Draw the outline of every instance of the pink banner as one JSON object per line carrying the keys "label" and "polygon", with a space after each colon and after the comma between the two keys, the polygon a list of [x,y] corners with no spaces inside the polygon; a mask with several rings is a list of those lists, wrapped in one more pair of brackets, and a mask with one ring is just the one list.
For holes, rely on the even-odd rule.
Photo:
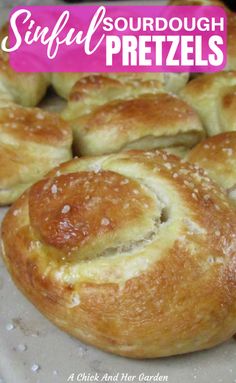
{"label": "pink banner", "polygon": [[[225,12],[221,7],[197,6],[28,6],[13,8],[10,17],[10,64],[17,72],[143,72],[183,72],[188,71],[195,72],[210,72],[222,70],[226,66],[227,38],[227,24]],[[7,49],[7,41],[3,41],[2,49]]]}

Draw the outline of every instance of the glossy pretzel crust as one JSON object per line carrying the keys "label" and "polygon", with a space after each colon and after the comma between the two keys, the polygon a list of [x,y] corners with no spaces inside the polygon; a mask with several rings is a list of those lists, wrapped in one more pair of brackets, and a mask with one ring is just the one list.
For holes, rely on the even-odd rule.
{"label": "glossy pretzel crust", "polygon": [[148,150],[153,149],[183,147],[187,149],[191,148],[203,138],[205,134],[200,119],[195,111],[185,102],[176,96],[166,91],[161,82],[153,80],[143,81],[128,81],[124,83],[117,79],[100,76],[89,76],[77,82],[72,90],[67,107],[63,114],[64,119],[68,120],[74,133],[74,148],[77,155],[102,155],[132,149]]}
{"label": "glossy pretzel crust", "polygon": [[[15,103],[19,104],[23,106],[32,107],[38,105],[44,96],[46,92],[49,85],[49,75],[42,73],[21,73],[17,72],[11,67],[9,59],[9,54],[5,52],[0,49],[0,103],[3,95],[10,100]],[[5,24],[0,30],[0,46],[2,41],[8,34],[8,24]]]}
{"label": "glossy pretzel crust", "polygon": [[230,338],[236,332],[236,218],[225,196],[201,169],[162,152],[130,152],[95,158],[76,159],[60,166],[26,192],[8,211],[2,226],[2,243],[4,259],[16,284],[41,312],[62,329],[83,341],[106,351],[133,358],[151,358],[185,353],[209,348]]}
{"label": "glossy pretzel crust", "polygon": [[210,177],[221,187],[225,189],[231,202],[236,206],[236,132],[226,132],[209,138],[201,142],[188,153],[186,158],[191,162],[198,164],[201,167],[206,170]]}
{"label": "glossy pretzel crust", "polygon": [[236,116],[235,112],[236,106],[236,71],[232,71],[228,72],[222,72],[203,75],[189,82],[181,92],[180,97],[196,110],[200,117],[208,135],[211,136],[228,131],[236,131]]}
{"label": "glossy pretzel crust", "polygon": [[[189,73],[105,73],[104,75],[108,78],[120,80],[124,83],[128,81],[148,81],[152,80],[156,81],[160,81],[165,89],[169,91],[178,92],[187,82],[189,78]],[[97,73],[52,73],[51,77],[51,81],[52,85],[59,96],[63,98],[68,99],[71,91],[76,82],[90,75],[100,75]]]}

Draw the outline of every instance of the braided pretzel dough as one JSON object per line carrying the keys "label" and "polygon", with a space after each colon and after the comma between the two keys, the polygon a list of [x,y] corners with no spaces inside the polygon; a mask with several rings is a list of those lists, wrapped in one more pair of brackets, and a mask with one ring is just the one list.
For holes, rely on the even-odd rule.
{"label": "braided pretzel dough", "polygon": [[35,184],[11,207],[4,220],[2,230],[2,244],[5,261],[16,284],[31,301],[53,322],[62,329],[83,341],[109,352],[135,358],[150,358],[184,353],[209,348],[231,337],[236,331],[236,283],[235,272],[236,258],[235,247],[236,217],[225,196],[200,169],[163,152],[132,152],[94,158],[75,159],[55,169],[44,179]]}

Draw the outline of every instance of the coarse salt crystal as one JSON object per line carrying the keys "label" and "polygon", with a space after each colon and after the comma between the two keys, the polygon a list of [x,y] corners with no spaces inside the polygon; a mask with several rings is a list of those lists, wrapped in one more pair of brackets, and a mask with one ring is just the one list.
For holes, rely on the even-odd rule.
{"label": "coarse salt crystal", "polygon": [[123,185],[125,185],[129,183],[129,180],[127,179],[123,179],[125,180],[122,180],[120,184]]}
{"label": "coarse salt crystal", "polygon": [[17,346],[17,350],[21,352],[23,352],[27,350],[27,346],[24,344],[20,344]]}
{"label": "coarse salt crystal", "polygon": [[164,166],[169,170],[173,169],[172,168],[172,165],[169,163],[165,163]]}
{"label": "coarse salt crystal", "polygon": [[69,304],[69,308],[73,308],[74,307],[79,306],[81,301],[80,300],[80,296],[77,294],[75,294],[72,296],[71,303]]}
{"label": "coarse salt crystal", "polygon": [[226,153],[227,153],[228,156],[232,156],[233,152],[232,148],[223,148],[222,151]]}
{"label": "coarse salt crystal", "polygon": [[228,195],[229,195],[229,198],[236,200],[236,189],[234,189],[230,191]]}
{"label": "coarse salt crystal", "polygon": [[103,218],[101,221],[101,225],[104,226],[108,226],[110,224],[110,220],[107,218]]}
{"label": "coarse salt crystal", "polygon": [[15,326],[11,323],[10,323],[6,325],[6,329],[7,331],[11,331],[15,329]]}
{"label": "coarse salt crystal", "polygon": [[214,263],[214,257],[210,256],[211,257],[208,257],[207,261],[209,261],[207,262],[211,264]]}
{"label": "coarse salt crystal", "polygon": [[101,167],[99,163],[95,163],[91,165],[90,164],[89,169],[95,173],[99,173],[101,169]]}
{"label": "coarse salt crystal", "polygon": [[188,227],[191,232],[191,233],[198,234],[205,234],[205,229],[204,229],[201,227],[196,223],[190,219],[189,218],[185,218],[184,220],[184,224]]}
{"label": "coarse salt crystal", "polygon": [[36,118],[42,120],[46,117],[41,113],[40,112],[36,114]]}
{"label": "coarse salt crystal", "polygon": [[84,348],[80,347],[79,347],[78,351],[78,355],[79,357],[83,357],[86,353],[86,350]]}
{"label": "coarse salt crystal", "polygon": [[56,185],[54,183],[51,188],[51,190],[52,194],[56,194],[58,190]]}
{"label": "coarse salt crystal", "polygon": [[61,213],[64,214],[65,214],[69,212],[71,208],[69,205],[66,205],[62,208]]}
{"label": "coarse salt crystal", "polygon": [[38,372],[40,370],[40,366],[38,364],[34,364],[31,366],[31,370],[34,372]]}

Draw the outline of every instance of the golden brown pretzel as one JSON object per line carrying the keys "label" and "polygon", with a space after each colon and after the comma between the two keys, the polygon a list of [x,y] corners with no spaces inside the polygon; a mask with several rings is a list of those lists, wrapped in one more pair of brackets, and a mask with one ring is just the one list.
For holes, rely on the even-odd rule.
{"label": "golden brown pretzel", "polygon": [[180,93],[180,97],[190,105],[197,111],[201,118],[206,131],[209,136],[215,135],[227,131],[236,131],[236,115],[235,111],[236,105],[236,71],[230,72],[223,72],[203,75],[189,82],[186,86]]}
{"label": "golden brown pretzel", "polygon": [[196,163],[207,171],[210,177],[220,186],[224,188],[227,192],[229,197],[234,204],[236,204],[236,132],[226,132],[209,138],[205,140],[200,143],[189,152],[187,156],[188,161]]}
{"label": "golden brown pretzel", "polygon": [[158,148],[182,148],[186,151],[200,141],[205,135],[199,118],[192,108],[174,95],[166,92],[159,81],[132,81],[124,83],[116,79],[99,76],[89,76],[76,83],[70,95],[68,106],[62,115],[69,120],[74,133],[74,146],[76,153],[84,155],[100,155],[130,149],[139,149],[146,150]]}
{"label": "golden brown pretzel", "polygon": [[206,175],[204,171],[188,163],[180,162],[175,156],[154,152],[132,152],[94,158],[76,159],[57,168],[44,179],[32,186],[9,210],[4,220],[2,230],[2,243],[4,259],[16,284],[41,312],[62,329],[83,341],[109,352],[133,358],[151,358],[185,353],[209,348],[230,338],[236,331],[236,255],[235,247],[236,215],[231,209],[226,197]]}
{"label": "golden brown pretzel", "polygon": [[131,80],[124,83],[117,78],[109,77],[105,75],[91,75],[86,77],[85,77],[75,83],[69,96],[67,105],[62,114],[63,118],[69,121],[81,116],[86,115],[94,111],[99,107],[111,101],[122,99],[123,100],[128,100],[146,94],[155,94],[164,92],[163,84],[157,80],[135,81]]}
{"label": "golden brown pretzel", "polygon": [[56,114],[49,113],[37,108],[26,108],[18,106],[10,106],[0,108],[0,205],[9,204],[16,200],[24,190],[43,176],[51,169],[60,163],[68,160],[72,158],[71,148],[72,142],[72,135],[71,130],[67,124]]}
{"label": "golden brown pretzel", "polygon": [[[18,104],[29,107],[36,106],[41,100],[45,94],[49,83],[49,78],[47,74],[39,73],[19,73],[13,70],[10,65],[9,58],[9,54],[0,49],[0,101],[3,93],[8,95],[9,99]],[[0,47],[2,41],[8,34],[8,25],[6,24],[0,29]]]}
{"label": "golden brown pretzel", "polygon": [[[184,87],[187,82],[189,78],[189,73],[105,73],[100,75],[105,76],[105,77],[121,81],[123,83],[134,81],[134,82],[141,81],[159,81],[166,90],[174,92],[177,92]],[[53,73],[51,77],[51,81],[52,85],[59,96],[63,98],[68,99],[72,89],[76,82],[88,76],[99,75],[98,73],[86,73]]]}

